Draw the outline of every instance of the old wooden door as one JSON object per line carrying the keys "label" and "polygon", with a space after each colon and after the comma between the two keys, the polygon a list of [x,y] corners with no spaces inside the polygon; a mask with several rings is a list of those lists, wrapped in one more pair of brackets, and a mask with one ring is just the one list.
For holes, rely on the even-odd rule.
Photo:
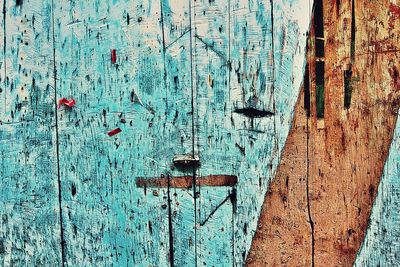
{"label": "old wooden door", "polygon": [[[38,265],[90,266],[94,265],[115,266],[240,266],[244,263],[257,222],[264,195],[275,172],[290,126],[294,106],[303,77],[305,44],[312,3],[307,0],[274,1],[206,0],[171,1],[165,0],[63,1],[39,0],[4,1],[2,53],[1,137],[2,169],[1,191],[2,221],[7,227],[1,227],[1,250],[18,251],[3,259],[5,264],[17,264],[26,258]],[[76,106],[57,108],[57,101],[63,97],[76,99]],[[123,132],[111,137],[106,133],[118,127]],[[28,249],[36,255],[23,254]]]}

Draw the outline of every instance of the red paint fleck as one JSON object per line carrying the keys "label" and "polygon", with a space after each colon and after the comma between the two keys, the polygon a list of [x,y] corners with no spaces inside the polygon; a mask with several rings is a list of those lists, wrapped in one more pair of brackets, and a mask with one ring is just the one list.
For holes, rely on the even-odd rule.
{"label": "red paint fleck", "polygon": [[389,19],[389,26],[392,28],[394,28],[395,24],[395,20],[400,18],[400,6],[396,5],[390,2],[389,11],[391,14],[390,18]]}
{"label": "red paint fleck", "polygon": [[396,5],[392,3],[390,3],[389,10],[391,13],[397,16],[400,16],[400,6]]}
{"label": "red paint fleck", "polygon": [[115,128],[117,129],[111,130],[112,131],[108,132],[108,136],[110,136],[110,137],[115,135],[123,131],[119,128]]}
{"label": "red paint fleck", "polygon": [[111,51],[111,61],[114,65],[116,62],[117,56],[116,55],[116,51],[117,50],[113,49]]}
{"label": "red paint fleck", "polygon": [[76,101],[72,98],[69,100],[65,98],[63,98],[59,100],[58,103],[58,108],[59,110],[61,106],[64,105],[70,108],[71,108],[75,105]]}

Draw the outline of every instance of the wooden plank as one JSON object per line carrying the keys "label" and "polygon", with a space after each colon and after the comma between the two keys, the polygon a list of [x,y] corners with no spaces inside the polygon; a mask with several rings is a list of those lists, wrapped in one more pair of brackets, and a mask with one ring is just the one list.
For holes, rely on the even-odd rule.
{"label": "wooden plank", "polygon": [[[397,121],[387,160],[384,167],[376,198],[372,209],[368,227],[364,240],[355,260],[354,266],[395,266],[400,264],[400,255],[399,257],[400,246],[399,242],[400,238],[400,227],[399,222],[400,216],[398,207],[400,195],[399,175],[400,165],[399,167],[400,125],[398,110],[398,104],[394,102],[394,112],[397,112]],[[391,88],[398,92],[400,89],[399,66],[393,65],[394,60],[389,63],[388,71],[390,78],[386,76],[387,81],[390,81]],[[387,26],[384,28],[391,32],[396,20],[398,21],[400,17],[400,6],[393,3],[387,3],[389,8],[389,18]],[[389,44],[386,49],[382,49],[380,52],[387,55],[389,60],[393,58],[399,60],[399,56],[398,47],[393,47]],[[384,17],[385,9],[382,8],[378,14],[380,13],[384,22]],[[376,13],[376,9],[372,10],[366,13]],[[397,39],[399,38],[399,33],[397,30]],[[393,41],[395,44],[399,41]]]}
{"label": "wooden plank", "polygon": [[[171,113],[174,117],[172,127],[178,128],[181,134],[176,136],[176,142],[179,147],[180,153],[176,153],[175,159],[185,154],[188,157],[195,158],[193,147],[194,138],[193,131],[193,115],[192,94],[193,90],[192,75],[192,61],[191,4],[190,0],[180,1],[172,1],[166,0],[162,2],[165,51],[166,76],[168,92],[168,101],[171,105]],[[174,169],[171,175],[170,186],[171,210],[171,217],[173,241],[172,244],[174,257],[171,266],[193,266],[196,258],[196,236],[195,195],[195,183],[184,189],[179,189],[174,186],[174,182],[177,177],[183,176],[194,177],[194,171],[195,165],[179,166],[182,164],[177,164]]]}
{"label": "wooden plank", "polygon": [[[337,265],[348,266],[353,265],[356,255],[365,236],[368,221],[392,138],[397,116],[399,92],[389,72],[399,59],[398,47],[399,29],[390,25],[388,18],[391,0],[375,2],[363,1],[352,1],[337,3],[329,1],[324,1],[325,61],[325,103],[324,128],[317,131],[318,123],[310,119],[310,192],[310,202],[311,212],[315,227],[314,231],[315,247],[315,265]],[[345,72],[351,70],[352,95],[349,109],[344,106],[345,92],[344,84]],[[379,24],[379,32],[375,31]]]}
{"label": "wooden plank", "polygon": [[303,103],[304,91],[301,91],[296,107],[294,121],[284,148],[280,164],[274,179],[271,183],[266,196],[258,223],[258,227],[252,242],[252,246],[246,262],[247,266],[312,266],[312,244],[311,231],[309,221],[307,199],[308,198],[306,189],[307,183],[307,133],[305,129],[307,126],[307,118]]}
{"label": "wooden plank", "polygon": [[0,223],[0,266],[45,266],[61,264],[61,244],[57,174],[57,157],[55,147],[56,139],[55,134],[53,60],[53,49],[51,1],[42,0],[9,1],[3,0],[0,4],[2,11],[0,16],[1,32],[0,48],[1,52],[0,95]]}
{"label": "wooden plank", "polygon": [[[297,17],[293,11],[286,15],[287,10],[302,10],[310,14],[308,2],[297,1],[284,4],[277,3],[274,10],[270,1],[249,2],[241,1],[197,1],[195,7],[195,57],[196,73],[195,80],[196,148],[199,152],[201,164],[198,175],[216,175],[221,172],[238,176],[237,192],[230,189],[200,189],[200,217],[208,218],[200,238],[199,264],[243,265],[257,221],[263,196],[274,174],[291,122],[294,105],[303,75],[305,42],[309,16]],[[222,214],[229,214],[228,210],[234,213],[232,219],[227,216],[221,219]],[[221,254],[217,257],[211,257],[216,251]],[[226,246],[215,246],[225,242]],[[274,94],[275,89],[279,90],[279,94]],[[231,204],[226,199],[235,200]],[[272,17],[276,17],[274,26]],[[219,234],[207,234],[215,231]],[[211,212],[215,216],[208,217]]]}
{"label": "wooden plank", "polygon": [[[195,85],[195,112],[196,126],[195,130],[196,140],[195,149],[200,158],[201,165],[196,174],[197,177],[210,175],[215,176],[223,174],[236,176],[229,166],[231,160],[223,154],[228,151],[219,150],[214,143],[224,142],[226,132],[221,127],[228,118],[224,116],[228,113],[223,108],[231,105],[228,101],[229,93],[229,27],[230,1],[218,1],[193,1],[193,8],[194,17],[192,30],[194,34],[193,44],[195,71],[194,81]],[[196,211],[198,219],[197,224],[197,249],[196,262],[198,266],[233,266],[233,204],[229,200],[230,193],[235,188],[225,187],[220,188],[212,187],[197,187],[196,191],[198,195]],[[217,160],[228,168],[222,169],[214,165]]]}
{"label": "wooden plank", "polygon": [[[188,93],[187,82],[191,77],[173,76],[181,68],[186,69],[185,56],[179,45],[170,48],[169,54],[165,53],[165,40],[162,28],[162,9],[159,1],[116,1],[112,3],[95,1],[83,2],[62,2],[55,3],[56,33],[56,53],[58,76],[58,97],[74,97],[77,101],[75,108],[62,110],[58,116],[60,131],[60,170],[63,181],[63,204],[67,261],[69,265],[93,265],[98,264],[130,266],[168,266],[173,259],[174,249],[171,245],[174,228],[171,223],[173,214],[171,205],[173,193],[167,188],[149,190],[136,187],[135,181],[137,177],[166,177],[181,172],[170,169],[174,155],[191,152],[191,127],[185,124],[191,121],[190,112],[183,103]],[[114,137],[108,137],[107,132],[118,127],[123,131]],[[116,49],[116,63],[111,62],[111,51]]]}
{"label": "wooden plank", "polygon": [[[251,238],[255,232],[262,201],[270,182],[273,178],[292,122],[294,107],[303,78],[306,39],[311,13],[312,1],[262,1],[257,4],[246,6],[242,1],[237,1],[232,10],[234,24],[231,38],[232,62],[232,77],[237,74],[238,65],[247,66],[238,71],[244,75],[258,77],[257,87],[260,94],[264,90],[263,98],[259,98],[264,104],[265,109],[273,112],[275,116],[250,119],[237,114],[232,115],[235,125],[233,129],[247,128],[251,130],[242,133],[236,137],[236,143],[245,148],[246,154],[237,159],[248,163],[240,165],[239,171],[238,196],[238,206],[236,223],[238,231],[235,237],[235,256],[237,266],[242,265],[250,248]],[[243,85],[236,79],[231,78],[231,94]],[[263,71],[265,79],[265,88],[261,87]],[[257,65],[260,67],[261,75],[256,75]],[[246,49],[250,51],[245,58],[244,53]],[[247,37],[243,34],[243,30],[248,33]],[[252,90],[247,84],[247,91]],[[256,37],[256,33],[264,38]],[[246,59],[250,64],[244,64]],[[260,105],[257,109],[262,110]],[[274,69],[271,73],[270,68]]]}
{"label": "wooden plank", "polygon": [[[255,231],[252,250],[247,259],[247,265],[351,266],[394,265],[399,264],[398,221],[398,128],[391,140],[398,115],[399,91],[399,31],[397,25],[400,7],[393,1],[318,1],[310,44],[308,85],[298,100],[298,94],[303,75],[305,42],[313,0],[270,1],[214,0],[97,1],[1,0],[0,89],[0,265],[53,265],[226,266],[243,266]],[[56,110],[56,101],[63,97],[76,99],[75,107]],[[356,255],[364,238],[370,211],[377,193],[369,231],[356,260]],[[116,128],[123,129],[118,135],[108,136],[107,132]],[[292,127],[292,116],[295,111],[297,118]]]}

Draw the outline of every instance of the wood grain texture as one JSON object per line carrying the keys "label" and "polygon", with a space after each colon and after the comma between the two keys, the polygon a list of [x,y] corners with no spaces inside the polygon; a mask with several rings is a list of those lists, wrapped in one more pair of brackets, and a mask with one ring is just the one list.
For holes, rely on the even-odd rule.
{"label": "wood grain texture", "polygon": [[[285,55],[273,58],[272,40],[267,28],[272,29],[272,9],[268,1],[247,5],[239,1],[232,5],[224,1],[214,2],[183,2],[169,1],[141,3],[128,1],[115,3],[63,2],[54,4],[58,97],[73,97],[77,100],[76,108],[59,111],[60,172],[62,179],[63,221],[65,244],[65,258],[67,265],[104,263],[118,265],[162,266],[168,264],[179,266],[208,265],[241,265],[248,249],[255,226],[262,198],[277,165],[280,152],[288,132],[304,66],[304,52],[308,20],[293,12],[283,16],[283,10],[298,7],[310,14],[310,6],[296,1],[276,5],[277,25],[288,30],[281,34],[276,30],[279,40],[276,45]],[[171,182],[165,189],[136,188],[135,177],[159,178],[174,181],[172,177],[221,175],[226,173],[240,177],[236,188],[201,188],[196,185],[188,189],[174,188]],[[284,77],[273,85],[281,92],[274,100],[266,99],[262,105],[275,106],[275,118],[250,118],[234,113],[237,103],[236,89],[274,94],[267,85],[276,79],[274,75]],[[196,173],[193,169],[181,169],[170,166],[174,156],[182,154],[200,155],[201,167]],[[111,139],[105,133],[119,126],[123,131]],[[276,61],[276,68],[271,69],[264,61],[264,55]],[[116,49],[116,62],[111,62],[111,51]],[[234,14],[232,21],[226,12]],[[235,41],[229,38],[229,34],[235,35]],[[264,37],[261,45],[258,36]],[[280,124],[279,132],[274,126]]]}
{"label": "wood grain texture", "polygon": [[15,1],[8,1],[4,0],[0,2],[2,10],[0,17],[1,30],[0,39],[1,56],[0,67],[0,208],[0,266],[47,266],[61,264],[61,248],[57,174],[57,158],[55,146],[55,109],[53,69],[53,43],[51,17],[51,1],[43,0],[27,0],[17,6]]}
{"label": "wood grain texture", "polygon": [[[191,26],[192,16],[191,1],[162,1],[163,14],[164,36],[167,45],[166,52],[167,57],[165,57],[167,78],[170,82],[170,90],[167,97],[170,99],[170,94],[176,95],[181,97],[170,100],[173,105],[171,112],[174,116],[174,123],[172,127],[180,128],[181,138],[186,137],[185,147],[180,152],[174,154],[187,154],[194,158],[195,156],[193,145],[194,140],[193,105],[193,78],[192,37]],[[197,219],[195,215],[195,184],[185,190],[173,188],[170,189],[171,194],[172,230],[171,235],[173,239],[170,249],[174,252],[173,266],[192,266],[196,259],[196,229]],[[176,177],[183,174],[194,177],[194,167],[182,168],[175,168]],[[161,135],[159,138],[164,139]],[[174,138],[178,139],[178,135]]]}
{"label": "wood grain texture", "polygon": [[[194,38],[193,47],[195,70],[194,82],[195,90],[195,133],[196,137],[195,144],[195,150],[201,158],[201,167],[195,175],[199,176],[223,174],[221,168],[208,168],[217,160],[225,165],[225,173],[232,175],[238,175],[229,168],[233,161],[229,156],[230,152],[225,153],[217,145],[225,141],[226,133],[219,126],[224,124],[227,119],[224,107],[230,106],[228,95],[229,91],[229,38],[230,28],[229,24],[230,8],[230,1],[217,1],[212,2],[206,1],[194,1],[193,10],[194,15],[193,24]],[[212,266],[218,263],[221,266],[232,266],[233,262],[233,206],[236,204],[231,202],[229,196],[233,188],[220,187],[220,188],[196,187],[198,196],[196,210],[199,223],[197,234],[198,245],[197,266]],[[206,153],[207,150],[214,153]]]}
{"label": "wood grain texture", "polygon": [[[164,69],[160,3],[156,1],[145,2],[139,1],[61,1],[54,3],[57,71],[58,85],[57,96],[77,99],[76,108],[60,111],[58,118],[59,127],[60,167],[62,181],[66,260],[68,266],[90,266],[98,264],[120,266],[165,266],[169,264],[169,256],[168,193],[167,189],[149,191],[136,188],[134,177],[159,177],[168,173],[174,152],[184,153],[186,139],[190,139],[190,134],[182,135],[179,128],[173,127],[174,109],[167,109],[167,105],[182,98],[184,94],[167,94],[171,87],[166,85]],[[108,137],[107,132],[118,127],[123,131],[114,137]],[[111,62],[111,49],[116,49],[116,63]],[[171,102],[166,101],[167,95],[171,95]]]}
{"label": "wood grain texture", "polygon": [[[399,136],[400,124],[399,115],[397,115],[397,121],[395,130],[389,152],[382,175],[377,194],[371,214],[367,232],[361,248],[358,253],[354,266],[396,266],[400,264],[400,250],[399,239],[400,235],[399,218],[399,171],[399,147],[400,141]],[[389,44],[386,49],[377,47],[383,53],[387,53],[391,60],[388,71],[390,78],[390,86],[397,92],[400,90],[399,61],[398,42],[393,41],[398,44],[393,47]],[[399,39],[399,28],[394,25],[399,25],[400,21],[400,6],[393,1],[388,3],[389,9],[387,26],[392,40]],[[378,14],[384,14],[383,10],[375,15],[374,21],[379,17]]]}
{"label": "wood grain texture", "polygon": [[[98,265],[129,266],[243,266],[246,259],[251,266],[394,266],[399,264],[398,165],[399,125],[393,135],[399,109],[399,40],[400,6],[395,0],[370,1],[364,0],[320,1],[322,12],[314,20],[308,54],[309,86],[298,95],[303,76],[306,39],[313,1],[303,0],[272,1],[172,0],[151,1],[127,0],[99,1],[2,0],[0,51],[0,156],[0,266],[43,265],[89,266]],[[201,158],[199,166],[184,168],[172,165],[176,154]],[[56,101],[64,97],[78,101],[72,109],[64,107],[56,111]],[[118,127],[123,131],[111,138],[106,133]],[[254,233],[252,252],[247,257]],[[307,99],[311,99],[308,118]],[[238,177],[234,181],[220,177]]]}
{"label": "wood grain texture", "polygon": [[355,261],[354,266],[398,266],[400,263],[400,246],[399,241],[400,234],[399,219],[400,217],[398,205],[400,196],[399,191],[399,171],[400,129],[398,116],[394,135],[382,176],[370,218],[367,232],[360,250]]}
{"label": "wood grain texture", "polygon": [[[283,10],[300,8],[310,14],[310,5],[295,1],[277,5],[274,11],[267,0],[257,3],[203,2],[151,1],[147,3],[126,1],[111,3],[89,2],[63,2],[54,4],[57,82],[57,97],[76,98],[76,108],[60,110],[58,118],[60,155],[60,172],[62,179],[63,226],[65,234],[65,258],[67,265],[104,263],[118,265],[159,265],[173,264],[177,266],[208,265],[241,265],[246,255],[256,223],[262,197],[273,174],[290,125],[294,105],[302,78],[306,34],[309,19],[291,11],[283,17]],[[205,176],[225,174],[239,176],[237,188],[200,188],[196,186],[186,189],[168,187],[150,191],[136,187],[135,177],[158,177],[173,181],[174,176]],[[272,95],[271,86],[276,77],[282,77],[274,85],[281,93],[264,101],[262,107],[275,106],[276,117],[256,119],[234,113],[237,103],[236,89]],[[181,154],[200,155],[201,167],[198,171],[171,167],[173,156]],[[272,20],[271,11],[279,17],[276,21],[277,51],[272,50]],[[111,139],[105,133],[119,126],[123,131]],[[276,60],[276,68],[269,67],[265,57]],[[115,49],[116,61],[111,63],[111,52]],[[280,27],[287,30],[281,35]],[[234,16],[226,16],[226,10]],[[279,123],[279,131],[274,127]]]}
{"label": "wood grain texture", "polygon": [[[178,177],[156,178],[146,178],[138,177],[136,180],[136,186],[145,188],[147,187],[154,188],[166,187],[175,188],[191,188],[193,185],[193,176],[176,176]],[[195,182],[196,186],[212,186],[216,187],[221,186],[235,186],[237,183],[237,176],[229,175],[210,175],[203,177],[196,177]]]}
{"label": "wood grain texture", "polygon": [[311,231],[309,223],[306,186],[307,180],[307,123],[306,112],[303,105],[304,95],[304,90],[302,90],[296,105],[295,115],[291,129],[283,151],[282,157],[275,178],[271,183],[266,196],[259,220],[258,227],[252,243],[252,248],[246,262],[248,266],[312,266],[312,258]]}
{"label": "wood grain texture", "polygon": [[[313,266],[352,266],[364,237],[372,207],[393,135],[399,106],[399,88],[395,72],[398,68],[399,56],[398,48],[399,28],[394,26],[399,17],[391,13],[392,1],[322,1],[325,51],[323,55],[317,55],[316,20],[311,34],[309,59],[311,103],[311,115],[308,120],[305,114],[299,113],[295,121],[306,122],[304,130],[293,128],[286,144],[296,143],[295,157],[306,157],[306,169],[297,167],[300,162],[293,159],[291,153],[287,151],[288,159],[282,158],[282,162],[291,162],[289,166],[283,167],[265,200],[259,228],[253,243],[253,248],[249,258],[249,266],[279,265],[292,266]],[[361,266],[370,266],[375,263],[391,263],[397,261],[394,251],[386,251],[384,242],[376,246],[381,247],[379,256],[369,245],[371,241],[367,240],[357,262]],[[317,119],[316,69],[318,62],[325,62],[324,85],[324,106],[323,118]],[[349,107],[345,107],[345,81],[349,75],[351,69],[351,80],[352,94]],[[374,221],[371,232],[387,209],[383,209],[371,218]],[[280,224],[273,224],[278,218],[282,218],[283,225],[290,225],[290,234],[285,234],[288,230]],[[301,205],[304,200],[308,201],[309,212]],[[308,255],[305,262],[300,261],[298,255]],[[395,250],[397,241],[387,241]],[[276,252],[270,257],[266,257],[267,252]],[[291,167],[293,172],[287,173]],[[282,209],[274,209],[275,205]],[[273,244],[272,248],[265,244]]]}
{"label": "wood grain texture", "polygon": [[[204,225],[200,227],[200,244],[198,264],[228,266],[243,265],[256,225],[263,197],[275,172],[279,159],[291,122],[294,106],[302,79],[306,33],[309,22],[307,16],[303,17],[291,10],[301,10],[303,14],[311,14],[311,7],[308,1],[276,1],[273,9],[269,1],[250,2],[242,1],[215,1],[210,4],[205,1],[200,1],[194,7],[196,16],[194,22],[196,28],[195,53],[196,73],[195,77],[196,147],[202,162],[197,175],[223,174],[234,174],[238,176],[238,183],[235,190],[227,189],[204,188],[199,189],[199,217],[203,220],[213,213]],[[272,117],[252,118],[241,113],[234,112],[238,108],[250,108],[258,110],[271,110],[276,114]],[[211,257],[216,251],[221,256],[217,258]],[[233,214],[232,218],[226,215],[230,210]],[[274,31],[276,39],[271,38]],[[215,244],[222,244],[217,249]],[[289,11],[283,15],[283,10]]]}

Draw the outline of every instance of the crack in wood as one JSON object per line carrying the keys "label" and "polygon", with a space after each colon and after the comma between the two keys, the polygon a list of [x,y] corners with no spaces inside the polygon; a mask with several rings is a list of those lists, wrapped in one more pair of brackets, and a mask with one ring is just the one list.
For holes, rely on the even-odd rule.
{"label": "crack in wood", "polygon": [[54,97],[55,121],[56,145],[56,153],[57,171],[58,201],[59,207],[60,227],[61,249],[61,266],[64,267],[65,263],[67,262],[65,250],[66,244],[64,233],[63,221],[62,194],[61,174],[60,167],[60,146],[59,137],[58,114],[57,91],[57,73],[56,62],[55,33],[54,29],[55,25],[54,12],[54,2],[55,1],[51,0],[51,13],[52,19],[51,23],[52,27],[53,56],[53,65]]}
{"label": "crack in wood", "polygon": [[231,200],[232,204],[233,205],[236,200],[236,192],[234,189],[230,194],[215,207],[209,214],[200,224],[200,226],[204,226],[210,218],[214,215],[217,210],[229,200]]}

